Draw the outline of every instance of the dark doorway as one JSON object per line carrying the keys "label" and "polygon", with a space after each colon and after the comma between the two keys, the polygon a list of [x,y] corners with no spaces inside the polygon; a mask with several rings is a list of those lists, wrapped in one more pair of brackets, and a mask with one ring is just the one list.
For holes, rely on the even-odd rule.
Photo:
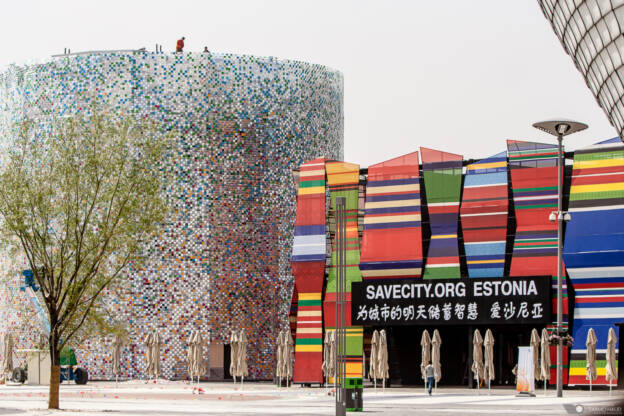
{"label": "dark doorway", "polygon": [[[423,330],[427,329],[431,337],[436,327],[422,326],[395,326],[385,328],[388,334],[388,353],[390,372],[390,380],[393,385],[424,385],[420,372],[421,350],[420,344]],[[442,341],[441,350],[442,376],[441,384],[447,386],[469,385],[473,375],[470,369],[472,362],[472,339],[474,331],[477,327],[483,338],[488,327],[474,326],[438,326]],[[511,372],[517,361],[518,346],[528,346],[532,327],[520,325],[511,326],[491,326],[495,341],[494,348],[494,362],[496,378],[492,381],[492,385],[501,385],[514,386],[516,377]],[[382,328],[366,328],[368,332]],[[537,327],[537,331],[541,334],[541,327]]]}
{"label": "dark doorway", "polygon": [[230,344],[225,344],[223,350],[223,354],[224,354],[223,358],[224,368],[224,379],[233,379],[233,378],[230,372],[231,356],[231,348]]}

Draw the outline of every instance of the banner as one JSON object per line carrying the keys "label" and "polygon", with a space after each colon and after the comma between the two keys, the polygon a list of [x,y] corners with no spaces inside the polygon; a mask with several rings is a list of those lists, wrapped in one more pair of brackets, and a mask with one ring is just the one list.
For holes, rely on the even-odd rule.
{"label": "banner", "polygon": [[533,354],[533,349],[532,345],[527,347],[519,347],[518,360],[516,390],[520,393],[526,393],[533,394],[535,389],[534,379]]}
{"label": "banner", "polygon": [[368,325],[469,324],[542,324],[550,322],[550,308],[551,297],[550,277],[523,277],[510,279],[494,278],[447,279],[430,281],[419,279],[387,279],[352,283],[352,321],[354,325]]}

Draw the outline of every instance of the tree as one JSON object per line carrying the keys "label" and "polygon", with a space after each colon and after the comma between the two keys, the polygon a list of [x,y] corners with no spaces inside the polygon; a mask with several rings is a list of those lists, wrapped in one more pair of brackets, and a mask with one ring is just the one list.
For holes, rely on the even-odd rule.
{"label": "tree", "polygon": [[51,360],[51,375],[49,395],[49,408],[59,408],[60,350],[80,337],[100,331],[113,323],[104,310],[103,291],[118,284],[129,266],[141,266],[143,244],[155,237],[169,207],[163,195],[167,174],[162,168],[169,146],[170,136],[159,134],[155,126],[145,120],[103,112],[94,105],[86,114],[54,119],[39,123],[27,120],[15,126],[10,137],[0,138],[8,145],[0,169],[0,232],[3,242],[25,257],[32,270],[47,312],[51,329],[48,338]]}

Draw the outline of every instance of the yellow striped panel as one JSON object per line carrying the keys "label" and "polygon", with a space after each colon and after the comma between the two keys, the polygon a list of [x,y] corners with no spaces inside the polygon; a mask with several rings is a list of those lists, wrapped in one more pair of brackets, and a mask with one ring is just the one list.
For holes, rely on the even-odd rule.
{"label": "yellow striped panel", "polygon": [[336,185],[349,184],[357,185],[359,181],[359,172],[352,173],[348,173],[330,174],[328,171],[327,180],[330,186]]}
{"label": "yellow striped panel", "polygon": [[364,224],[390,223],[398,222],[417,221],[421,220],[421,214],[411,214],[409,215],[398,215],[375,217],[365,216],[364,220]]}
{"label": "yellow striped panel", "polygon": [[368,277],[371,276],[392,276],[413,275],[417,275],[421,274],[421,268],[407,268],[403,269],[371,270],[362,270],[361,272],[362,276]]}
{"label": "yellow striped panel", "polygon": [[391,186],[377,187],[367,188],[366,193],[368,195],[372,195],[381,193],[402,192],[414,192],[419,191],[419,187],[412,184],[408,184],[404,185],[397,185]]}
{"label": "yellow striped panel", "polygon": [[596,184],[584,185],[576,185],[571,187],[570,193],[572,194],[590,192],[601,192],[616,191],[620,191],[624,190],[624,182],[617,182],[615,183]]}
{"label": "yellow striped panel", "polygon": [[472,164],[467,166],[467,170],[477,170],[502,167],[508,166],[506,161],[502,161],[500,162],[485,163],[479,164]]}
{"label": "yellow striped panel", "polygon": [[320,326],[317,328],[298,328],[296,329],[296,333],[299,334],[322,333],[322,329]]}
{"label": "yellow striped panel", "polygon": [[577,161],[573,162],[573,169],[579,169],[596,168],[603,167],[624,166],[624,158],[614,158],[610,159],[599,160]]}
{"label": "yellow striped panel", "polygon": [[309,310],[307,311],[303,310],[299,310],[297,316],[301,317],[320,316],[321,316],[321,310]]}
{"label": "yellow striped panel", "polygon": [[442,239],[453,238],[457,238],[457,234],[450,234],[446,235],[433,235],[432,234],[431,239]]}
{"label": "yellow striped panel", "polygon": [[325,175],[325,171],[322,169],[318,170],[302,171],[299,173],[300,177],[316,176]]}
{"label": "yellow striped panel", "polygon": [[299,300],[320,300],[321,298],[321,293],[319,292],[312,292],[310,293],[300,293],[298,294],[299,298]]}
{"label": "yellow striped panel", "polygon": [[325,194],[325,187],[324,186],[320,187],[298,188],[298,195],[320,194]]}
{"label": "yellow striped panel", "polygon": [[470,264],[487,264],[500,263],[504,263],[504,259],[500,259],[496,260],[468,260],[467,263]]}
{"label": "yellow striped panel", "polygon": [[322,352],[322,345],[296,345],[295,348],[295,352]]}
{"label": "yellow striped panel", "polygon": [[407,200],[390,201],[372,202],[365,202],[365,209],[384,208],[398,207],[415,206],[420,206],[420,199],[409,199]]}
{"label": "yellow striped panel", "polygon": [[[572,376],[585,376],[586,374],[586,369],[584,368],[577,368],[573,367],[569,369],[569,375]],[[597,370],[597,375],[600,376],[606,376],[606,370],[607,369],[598,367]]]}
{"label": "yellow striped panel", "polygon": [[361,362],[356,362],[358,363],[346,363],[345,370],[346,374],[346,377],[362,377],[363,371],[363,366]]}
{"label": "yellow striped panel", "polygon": [[326,162],[326,170],[328,174],[335,174],[350,173],[355,175],[359,179],[359,165],[346,162]]}

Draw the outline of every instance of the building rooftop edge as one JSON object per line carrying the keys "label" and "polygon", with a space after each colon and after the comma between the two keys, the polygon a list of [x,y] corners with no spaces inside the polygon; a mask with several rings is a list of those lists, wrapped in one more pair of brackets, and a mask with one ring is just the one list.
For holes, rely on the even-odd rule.
{"label": "building rooftop edge", "polygon": [[50,57],[39,60],[34,59],[30,62],[22,63],[11,63],[0,68],[0,73],[5,72],[12,67],[21,67],[39,65],[44,65],[47,63],[61,59],[70,58],[74,58],[82,56],[105,55],[128,55],[143,54],[148,55],[194,57],[198,58],[204,56],[219,60],[224,60],[230,58],[249,58],[259,62],[287,64],[292,64],[294,63],[323,68],[325,71],[333,73],[343,77],[342,71],[326,65],[294,59],[288,59],[271,56],[263,56],[247,54],[242,54],[222,52],[163,52],[149,51],[144,48],[138,49],[106,50],[93,50],[74,52],[67,54],[58,54],[50,55]]}

